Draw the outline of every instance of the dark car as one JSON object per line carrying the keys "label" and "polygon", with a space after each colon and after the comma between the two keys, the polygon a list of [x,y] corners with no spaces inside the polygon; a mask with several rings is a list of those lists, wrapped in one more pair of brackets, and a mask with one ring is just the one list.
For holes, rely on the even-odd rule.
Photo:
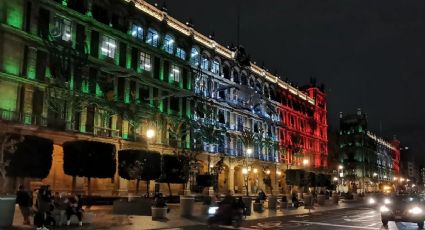
{"label": "dark car", "polygon": [[388,199],[388,201],[380,207],[381,215],[382,222],[384,226],[388,226],[388,221],[405,222],[410,222],[417,223],[419,228],[423,230],[425,218],[425,201],[423,196],[418,194],[403,194],[401,195],[396,195]]}

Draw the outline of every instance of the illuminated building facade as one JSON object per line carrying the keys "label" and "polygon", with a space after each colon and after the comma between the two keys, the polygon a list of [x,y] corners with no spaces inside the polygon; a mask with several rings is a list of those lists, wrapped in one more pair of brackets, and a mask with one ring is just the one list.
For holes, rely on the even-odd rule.
{"label": "illuminated building facade", "polygon": [[339,148],[338,153],[339,162],[344,166],[344,176],[350,184],[351,188],[364,189],[368,190],[377,189],[379,184],[387,182],[392,182],[394,177],[399,175],[400,149],[399,151],[400,142],[395,139],[391,141],[387,141],[382,138],[377,136],[368,130],[367,121],[367,115],[359,109],[356,114],[344,115],[340,114],[340,126],[338,138],[338,144]]}
{"label": "illuminated building facade", "polygon": [[[209,171],[206,162],[217,162],[219,154],[228,157],[225,170],[220,174],[218,191],[241,190],[241,162],[231,159],[245,156],[247,148],[241,138],[243,130],[249,131],[255,138],[252,144],[253,152],[250,157],[259,168],[271,168],[275,163],[279,169],[285,165],[301,166],[301,159],[309,159],[311,168],[322,168],[327,166],[326,99],[323,89],[314,84],[299,90],[251,62],[241,47],[223,47],[212,39],[199,33],[189,24],[182,23],[167,14],[166,9],[160,9],[143,1],[43,0],[0,1],[0,112],[1,126],[9,131],[42,136],[52,139],[55,144],[53,163],[50,176],[42,182],[50,184],[54,190],[69,190],[71,179],[63,173],[62,164],[63,152],[61,146],[65,141],[80,139],[94,140],[116,144],[117,149],[134,148],[147,148],[159,150],[163,153],[171,153],[176,147],[188,150],[199,144],[204,152],[200,160],[204,163],[199,172]],[[181,135],[174,135],[170,129],[175,121],[188,121],[213,126],[217,133],[217,141],[210,142],[195,138],[196,128],[186,125],[191,130]],[[116,176],[115,180],[95,179],[93,191],[98,192],[132,190],[134,185]],[[147,140],[145,133],[150,128],[156,128],[155,140]],[[85,182],[81,177],[77,183],[82,189]],[[279,176],[280,172],[272,173],[272,177]]]}

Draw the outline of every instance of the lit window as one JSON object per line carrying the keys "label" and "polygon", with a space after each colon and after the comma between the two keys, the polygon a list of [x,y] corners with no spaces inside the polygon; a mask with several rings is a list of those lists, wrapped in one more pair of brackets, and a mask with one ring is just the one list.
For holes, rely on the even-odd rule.
{"label": "lit window", "polygon": [[173,54],[174,50],[174,40],[172,36],[167,34],[164,39],[164,45],[163,47],[164,51],[165,51],[170,54]]}
{"label": "lit window", "polygon": [[152,65],[151,56],[149,54],[142,52],[140,54],[140,68],[141,70],[150,71],[152,67]]}
{"label": "lit window", "polygon": [[72,30],[71,21],[65,18],[59,16],[55,16],[53,19],[53,24],[52,28],[50,32],[51,36],[55,39],[57,39],[65,41],[70,41],[71,39],[71,34]]}
{"label": "lit window", "polygon": [[199,64],[199,50],[196,48],[192,48],[191,51],[191,55],[190,60],[192,65],[198,66]]}
{"label": "lit window", "polygon": [[178,47],[176,51],[176,56],[183,60],[185,60],[186,56],[186,52],[181,48]]}
{"label": "lit window", "polygon": [[107,36],[103,36],[102,43],[101,51],[102,55],[112,58],[116,57],[115,56],[116,46],[116,40],[112,38]]}
{"label": "lit window", "polygon": [[144,31],[142,27],[138,25],[134,24],[133,23],[131,31],[131,35],[136,38],[143,40]]}
{"label": "lit window", "polygon": [[214,74],[218,74],[220,70],[218,69],[220,69],[219,62],[216,60],[215,59],[212,63],[211,72],[216,73]]}
{"label": "lit window", "polygon": [[155,30],[151,28],[150,27],[147,34],[147,38],[146,43],[152,46],[157,47],[158,45],[159,36],[156,30]]}
{"label": "lit window", "polygon": [[209,62],[209,61],[206,57],[202,57],[201,62],[201,68],[205,70],[208,70]]}
{"label": "lit window", "polygon": [[179,82],[181,77],[181,70],[178,66],[174,65],[171,66],[171,71],[170,80],[174,81],[175,82]]}

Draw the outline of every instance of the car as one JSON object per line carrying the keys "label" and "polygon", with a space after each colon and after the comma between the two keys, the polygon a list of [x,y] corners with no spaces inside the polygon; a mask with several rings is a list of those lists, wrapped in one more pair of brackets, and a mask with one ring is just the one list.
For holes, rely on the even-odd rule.
{"label": "car", "polygon": [[416,223],[420,229],[424,229],[425,213],[425,201],[423,196],[418,194],[400,194],[392,197],[388,197],[384,199],[384,203],[380,206],[381,218],[383,225],[387,226],[389,221],[404,222],[409,222]]}

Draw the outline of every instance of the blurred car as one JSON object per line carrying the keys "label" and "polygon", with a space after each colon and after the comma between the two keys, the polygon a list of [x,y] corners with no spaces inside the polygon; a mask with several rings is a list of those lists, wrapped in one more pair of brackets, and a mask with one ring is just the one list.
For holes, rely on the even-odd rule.
{"label": "blurred car", "polygon": [[421,230],[424,226],[425,216],[425,205],[424,196],[417,194],[402,194],[400,195],[396,195],[390,198],[388,196],[386,202],[380,206],[381,218],[383,225],[387,226],[389,221],[404,222],[409,222],[416,223]]}

